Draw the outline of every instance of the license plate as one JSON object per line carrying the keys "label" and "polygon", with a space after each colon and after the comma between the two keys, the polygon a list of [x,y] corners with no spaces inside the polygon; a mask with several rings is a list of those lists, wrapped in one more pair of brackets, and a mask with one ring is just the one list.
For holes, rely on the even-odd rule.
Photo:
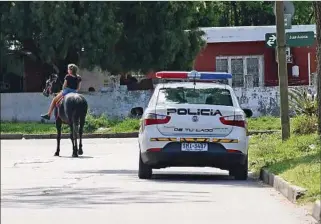
{"label": "license plate", "polygon": [[181,148],[182,151],[190,151],[194,152],[203,151],[208,151],[208,144],[206,143],[182,143]]}

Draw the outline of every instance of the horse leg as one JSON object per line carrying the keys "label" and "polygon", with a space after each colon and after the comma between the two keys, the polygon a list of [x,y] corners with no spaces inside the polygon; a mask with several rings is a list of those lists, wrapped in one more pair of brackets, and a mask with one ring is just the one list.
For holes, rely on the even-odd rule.
{"label": "horse leg", "polygon": [[78,157],[78,148],[77,139],[78,129],[78,125],[76,121],[74,121],[73,124],[74,128],[73,129],[74,141],[74,145],[73,154],[76,154]]}
{"label": "horse leg", "polygon": [[73,122],[70,122],[70,137],[72,144],[73,154],[72,152],[72,157],[78,157],[78,155],[77,151],[75,151],[74,136],[74,129]]}
{"label": "horse leg", "polygon": [[60,150],[60,145],[61,135],[62,121],[59,117],[56,121],[57,137],[57,148],[55,153],[54,156],[59,156]]}
{"label": "horse leg", "polygon": [[83,130],[85,122],[85,118],[83,117],[80,118],[79,131],[79,147],[78,154],[81,155],[83,154],[82,144],[82,140]]}

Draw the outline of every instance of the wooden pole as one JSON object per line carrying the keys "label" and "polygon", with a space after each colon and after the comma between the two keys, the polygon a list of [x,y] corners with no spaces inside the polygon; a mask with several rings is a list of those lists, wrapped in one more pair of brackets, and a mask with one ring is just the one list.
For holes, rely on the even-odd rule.
{"label": "wooden pole", "polygon": [[318,111],[318,133],[320,137],[320,141],[321,139],[321,2],[319,1],[314,1],[313,4],[314,11],[315,15],[316,27],[316,35],[317,49],[316,53],[317,61],[317,91]]}
{"label": "wooden pole", "polygon": [[290,122],[289,113],[288,90],[288,76],[286,58],[285,34],[284,15],[284,6],[283,1],[276,1],[276,24],[277,44],[278,66],[279,87],[280,93],[280,114],[281,118],[282,136],[282,141],[287,140],[290,136]]}

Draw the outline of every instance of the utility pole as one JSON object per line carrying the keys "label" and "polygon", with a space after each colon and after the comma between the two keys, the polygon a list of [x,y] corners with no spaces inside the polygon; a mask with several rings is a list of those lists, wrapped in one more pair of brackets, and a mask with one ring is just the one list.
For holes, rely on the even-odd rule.
{"label": "utility pole", "polygon": [[289,113],[288,90],[288,78],[286,58],[285,34],[284,15],[284,5],[283,1],[275,1],[276,17],[276,23],[277,45],[278,69],[279,84],[280,98],[280,113],[281,117],[282,137],[282,141],[287,140],[290,136],[290,122]]}
{"label": "utility pole", "polygon": [[316,52],[317,60],[317,90],[318,110],[318,133],[320,137],[320,141],[321,139],[321,2],[317,1],[314,1],[313,4],[314,11],[315,15],[316,27],[316,32],[317,50],[317,54]]}

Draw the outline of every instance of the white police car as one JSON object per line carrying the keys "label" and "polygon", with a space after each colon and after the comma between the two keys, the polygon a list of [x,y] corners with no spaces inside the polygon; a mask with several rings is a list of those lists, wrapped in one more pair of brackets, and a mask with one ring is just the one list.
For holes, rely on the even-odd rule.
{"label": "white police car", "polygon": [[248,173],[248,138],[246,117],[252,116],[252,111],[248,109],[241,109],[233,90],[228,84],[212,83],[216,80],[228,80],[232,78],[232,75],[227,73],[207,72],[172,72],[166,71],[156,73],[156,77],[163,80],[171,80],[175,82],[157,84],[153,94],[145,111],[141,111],[142,116],[138,139],[140,152],[139,155],[139,167],[138,176],[142,179],[150,179],[152,176],[152,169],[157,169],[169,167],[215,167],[225,170],[229,170],[229,174],[239,180],[243,180],[247,179]]}

